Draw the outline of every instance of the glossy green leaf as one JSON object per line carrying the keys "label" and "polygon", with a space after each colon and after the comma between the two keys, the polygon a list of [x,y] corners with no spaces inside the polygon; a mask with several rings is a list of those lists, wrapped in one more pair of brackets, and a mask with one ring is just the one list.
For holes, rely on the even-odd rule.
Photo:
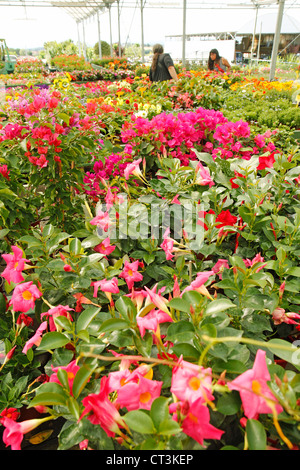
{"label": "glossy green leaf", "polygon": [[70,340],[67,336],[62,333],[58,332],[50,332],[45,334],[42,338],[41,342],[37,349],[40,350],[51,350],[56,348],[63,347],[70,342]]}
{"label": "glossy green leaf", "polygon": [[233,303],[228,299],[222,298],[224,299],[220,299],[214,300],[208,304],[208,306],[206,308],[206,314],[212,314],[227,310],[227,309],[236,308],[236,305]]}
{"label": "glossy green leaf", "polygon": [[123,418],[126,423],[132,431],[138,432],[142,434],[151,434],[155,432],[155,427],[153,422],[150,416],[143,411],[138,410],[135,410],[128,412]]}
{"label": "glossy green leaf", "polygon": [[266,450],[266,441],[267,439],[266,432],[262,424],[258,421],[254,419],[248,419],[247,421],[246,428],[247,438],[249,449],[250,450]]}

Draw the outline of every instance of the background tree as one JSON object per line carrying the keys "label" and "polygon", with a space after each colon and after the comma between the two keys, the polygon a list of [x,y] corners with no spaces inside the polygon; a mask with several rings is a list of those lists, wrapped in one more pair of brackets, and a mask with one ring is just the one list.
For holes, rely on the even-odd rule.
{"label": "background tree", "polygon": [[[110,52],[110,45],[105,41],[101,41],[101,49],[102,57],[108,57],[111,55]],[[94,51],[96,56],[99,56],[99,42],[97,42],[94,47]]]}

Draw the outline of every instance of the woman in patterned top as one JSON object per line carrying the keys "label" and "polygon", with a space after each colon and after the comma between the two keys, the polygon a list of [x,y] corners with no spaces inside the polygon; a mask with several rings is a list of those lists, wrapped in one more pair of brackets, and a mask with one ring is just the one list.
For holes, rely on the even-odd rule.
{"label": "woman in patterned top", "polygon": [[224,73],[230,71],[231,67],[229,63],[225,58],[220,56],[218,50],[216,49],[212,49],[209,54],[208,67],[209,70],[219,71],[220,73]]}

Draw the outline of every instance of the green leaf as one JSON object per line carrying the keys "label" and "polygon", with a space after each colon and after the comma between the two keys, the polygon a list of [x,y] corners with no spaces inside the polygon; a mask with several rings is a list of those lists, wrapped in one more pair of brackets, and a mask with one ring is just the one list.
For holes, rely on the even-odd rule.
{"label": "green leaf", "polygon": [[254,419],[249,419],[247,420],[246,429],[247,437],[249,448],[249,450],[266,450],[266,443],[267,439],[266,432],[262,424],[258,421]]}
{"label": "green leaf", "polygon": [[180,297],[171,299],[169,303],[168,304],[170,307],[175,309],[176,310],[182,311],[188,313],[190,313],[190,306],[189,302],[188,302],[182,298],[178,298]]}
{"label": "green leaf", "polygon": [[77,421],[80,417],[80,410],[79,405],[75,399],[73,398],[75,397],[70,396],[67,402],[67,406],[70,412],[75,417]]}
{"label": "green leaf", "polygon": [[89,380],[96,366],[94,366],[90,364],[84,364],[77,372],[74,379],[72,389],[73,395],[76,399],[80,394]]}
{"label": "green leaf", "polygon": [[123,418],[125,422],[129,427],[132,431],[138,432],[142,434],[150,434],[155,433],[155,429],[154,424],[151,418],[148,414],[143,411],[138,410],[135,410],[128,412]]}
{"label": "green leaf", "polygon": [[80,254],[82,248],[81,243],[79,239],[75,238],[76,239],[72,239],[69,244],[70,252],[74,253],[76,255]]}
{"label": "green leaf", "polygon": [[196,307],[200,305],[203,299],[203,297],[199,292],[195,291],[187,291],[182,295],[182,299],[184,300],[194,307]]}
{"label": "green leaf", "polygon": [[222,413],[223,415],[228,416],[236,414],[240,409],[241,405],[241,401],[239,395],[240,394],[231,393],[229,394],[225,394],[221,396],[218,400],[217,404],[217,408],[218,412]]}
{"label": "green leaf", "polygon": [[127,296],[122,296],[115,302],[115,306],[117,310],[122,316],[125,320],[128,320],[128,313],[129,311],[133,313],[134,317],[136,316],[136,309],[133,303],[130,298],[126,297]]}
{"label": "green leaf", "polygon": [[187,342],[193,338],[195,334],[195,330],[193,324],[187,321],[178,321],[180,322],[175,322],[170,324],[167,331],[167,337],[168,341],[174,342],[187,341]]}
{"label": "green leaf", "polygon": [[292,345],[292,344],[284,340],[277,338],[275,338],[268,341],[267,345],[270,350],[279,357],[292,364],[300,371],[300,348]]}
{"label": "green leaf", "polygon": [[107,332],[121,329],[125,329],[128,328],[129,324],[128,321],[126,321],[122,319],[113,318],[105,321],[104,321],[99,330],[99,332]]}
{"label": "green leaf", "polygon": [[0,232],[0,239],[2,239],[8,234],[10,230],[8,229],[1,229]]}
{"label": "green leaf", "polygon": [[192,361],[196,359],[197,360],[198,360],[200,355],[199,351],[190,344],[188,343],[178,343],[173,346],[173,351],[178,357],[182,354],[185,360],[189,360]]}
{"label": "green leaf", "polygon": [[58,368],[57,375],[57,377],[59,381],[66,390],[68,391],[70,390],[69,383],[68,374],[66,370],[62,368]]}
{"label": "green leaf", "polygon": [[291,267],[293,268],[289,268],[285,273],[286,275],[290,275],[296,277],[300,277],[300,267]]}
{"label": "green leaf", "polygon": [[72,329],[72,325],[70,320],[66,317],[61,315],[62,316],[55,317],[54,320],[55,325],[60,327],[66,330],[66,331],[70,331]]}
{"label": "green leaf", "polygon": [[83,311],[82,311],[76,323],[76,327],[77,331],[80,331],[86,329],[91,322],[97,315],[100,311],[101,309],[102,308],[93,306],[90,306]]}
{"label": "green leaf", "polygon": [[65,406],[68,397],[60,384],[51,382],[44,384],[36,390],[36,396],[30,401],[29,407],[33,407],[38,405],[49,406],[61,405]]}
{"label": "green leaf", "polygon": [[236,305],[232,303],[229,299],[224,299],[226,298],[222,299],[218,299],[211,302],[206,308],[206,314],[213,314],[226,310],[230,308],[236,308]]}
{"label": "green leaf", "polygon": [[151,406],[150,415],[157,430],[159,429],[159,426],[161,422],[166,420],[169,416],[168,399],[164,397],[160,397],[156,398],[153,402]]}
{"label": "green leaf", "polygon": [[158,430],[160,435],[173,435],[178,433],[181,432],[181,429],[178,423],[172,419],[168,419],[166,420],[161,422]]}
{"label": "green leaf", "polygon": [[63,347],[70,342],[70,340],[67,336],[62,333],[58,332],[50,332],[45,334],[42,338],[41,342],[37,349],[40,350],[48,350],[55,349],[61,347]]}

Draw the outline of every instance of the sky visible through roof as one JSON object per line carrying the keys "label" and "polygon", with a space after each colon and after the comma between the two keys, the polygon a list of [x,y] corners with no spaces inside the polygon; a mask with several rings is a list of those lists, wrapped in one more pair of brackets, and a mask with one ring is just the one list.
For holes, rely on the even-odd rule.
{"label": "sky visible through roof", "polygon": [[[20,0],[21,6],[6,6],[10,0],[0,0],[0,37],[5,38],[8,46],[13,48],[18,47],[25,49],[29,48],[42,47],[45,42],[54,40],[60,42],[71,38],[77,44],[78,36],[78,27],[73,17],[61,8],[54,7],[28,6],[32,4],[39,4],[44,0]],[[251,0],[211,0],[193,1],[187,0],[186,27],[186,34],[204,33],[218,31],[237,31],[244,25],[255,18],[256,11],[254,7],[248,8],[252,4]],[[182,14],[183,0],[146,0],[144,11],[144,44],[164,43],[165,36],[169,35],[182,34],[183,27]],[[141,43],[141,25],[140,0],[120,0],[120,29],[122,46],[129,43]],[[98,31],[96,15],[84,20],[84,27],[85,39],[87,46],[92,46],[98,42]],[[285,14],[294,18],[296,22],[300,24],[300,0],[285,0]],[[101,39],[109,43],[110,39],[109,17],[108,10],[100,12]],[[118,11],[115,3],[112,9],[112,40],[115,44],[118,40]],[[277,13],[278,4],[271,6],[259,8],[259,14]],[[80,23],[79,32],[81,38],[83,29]],[[263,2],[270,0],[254,0]]]}

